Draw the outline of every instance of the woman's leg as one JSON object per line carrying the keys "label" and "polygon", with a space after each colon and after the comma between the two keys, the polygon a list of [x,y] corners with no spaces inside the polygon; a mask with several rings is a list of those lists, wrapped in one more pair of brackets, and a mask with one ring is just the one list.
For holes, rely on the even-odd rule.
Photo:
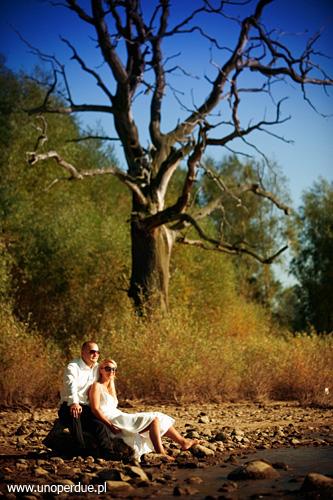
{"label": "woman's leg", "polygon": [[194,439],[190,439],[184,438],[172,425],[164,435],[170,439],[177,443],[181,446],[182,450],[186,450],[190,449],[193,445],[197,443],[198,441]]}
{"label": "woman's leg", "polygon": [[167,459],[170,462],[175,460],[174,458],[167,454],[163,446],[161,436],[160,427],[160,423],[158,417],[155,417],[154,419],[148,427],[143,432],[149,431],[149,435],[155,450],[155,452],[164,455]]}
{"label": "woman's leg", "polygon": [[153,421],[151,423],[148,428],[149,432],[149,435],[155,449],[156,453],[162,454],[166,454],[165,450],[163,446],[161,436],[160,429],[160,425],[158,417],[155,417]]}

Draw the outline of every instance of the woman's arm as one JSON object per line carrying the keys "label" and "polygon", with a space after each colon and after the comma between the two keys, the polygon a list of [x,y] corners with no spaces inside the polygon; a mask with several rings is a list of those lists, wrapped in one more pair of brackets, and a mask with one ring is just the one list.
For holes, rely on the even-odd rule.
{"label": "woman's arm", "polygon": [[107,425],[111,430],[115,434],[120,432],[122,431],[112,424],[112,423],[105,415],[100,409],[100,389],[99,385],[97,382],[93,383],[89,390],[89,398],[91,409],[93,413],[96,417]]}

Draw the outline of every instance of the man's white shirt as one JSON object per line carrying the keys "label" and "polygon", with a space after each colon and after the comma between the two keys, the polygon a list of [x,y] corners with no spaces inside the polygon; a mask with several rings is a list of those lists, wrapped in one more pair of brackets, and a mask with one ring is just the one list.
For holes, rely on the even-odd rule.
{"label": "man's white shirt", "polygon": [[96,363],[92,369],[79,357],[68,364],[64,373],[63,386],[61,393],[61,403],[66,402],[69,406],[75,403],[78,404],[88,404],[88,389],[98,378],[98,364]]}

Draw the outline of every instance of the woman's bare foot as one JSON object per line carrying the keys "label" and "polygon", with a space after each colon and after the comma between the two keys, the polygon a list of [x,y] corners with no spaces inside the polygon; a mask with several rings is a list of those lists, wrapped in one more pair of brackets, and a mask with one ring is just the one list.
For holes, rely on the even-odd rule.
{"label": "woman's bare foot", "polygon": [[193,446],[200,443],[199,442],[197,439],[186,439],[185,438],[184,443],[181,447],[182,450],[184,451],[188,450]]}

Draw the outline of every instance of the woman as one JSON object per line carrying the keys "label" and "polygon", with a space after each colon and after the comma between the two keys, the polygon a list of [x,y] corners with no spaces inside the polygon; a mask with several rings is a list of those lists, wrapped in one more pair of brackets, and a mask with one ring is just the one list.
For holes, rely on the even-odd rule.
{"label": "woman", "polygon": [[164,435],[179,444],[182,450],[187,450],[193,446],[197,441],[182,437],[174,427],[174,419],[167,415],[160,412],[143,412],[131,414],[125,413],[116,408],[118,403],[115,386],[115,376],[117,369],[117,365],[115,361],[111,359],[107,359],[102,361],[99,367],[99,379],[90,387],[89,394],[89,398],[91,409],[95,416],[109,426],[112,432],[120,438],[127,444],[134,449],[134,456],[138,461],[143,454],[154,451],[165,456],[169,462],[175,459],[167,454],[163,446],[161,437]]}

